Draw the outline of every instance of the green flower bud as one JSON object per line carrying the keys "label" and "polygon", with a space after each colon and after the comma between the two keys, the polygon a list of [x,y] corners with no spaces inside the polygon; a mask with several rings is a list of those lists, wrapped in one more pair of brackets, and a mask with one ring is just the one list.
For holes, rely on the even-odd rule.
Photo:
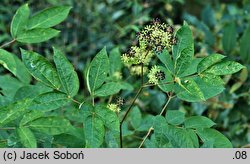
{"label": "green flower bud", "polygon": [[114,112],[119,113],[121,109],[120,109],[119,105],[111,103],[112,104],[108,104],[107,107],[109,109]]}
{"label": "green flower bud", "polygon": [[160,70],[159,66],[153,66],[149,72],[148,76],[149,80],[148,82],[152,84],[157,84],[155,85],[159,84],[160,79],[161,80],[164,80],[165,78],[165,74],[164,72]]}

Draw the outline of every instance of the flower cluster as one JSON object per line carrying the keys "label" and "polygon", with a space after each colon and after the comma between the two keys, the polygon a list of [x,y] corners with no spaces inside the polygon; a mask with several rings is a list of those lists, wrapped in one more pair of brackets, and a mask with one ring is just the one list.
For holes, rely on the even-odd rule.
{"label": "flower cluster", "polygon": [[149,83],[154,84],[159,84],[159,82],[160,80],[164,80],[165,78],[165,73],[161,70],[160,70],[159,66],[153,66],[150,71],[148,75],[149,81]]}
{"label": "flower cluster", "polygon": [[107,108],[116,113],[119,113],[121,109],[120,108],[118,104],[110,103],[112,104],[108,104],[107,107]]}
{"label": "flower cluster", "polygon": [[116,113],[119,113],[121,110],[120,106],[122,106],[123,105],[125,100],[123,98],[119,97],[118,99],[117,97],[116,103],[114,103],[108,104],[107,108]]}
{"label": "flower cluster", "polygon": [[139,41],[145,42],[145,43],[149,48],[154,50],[156,51],[160,51],[164,49],[164,48],[169,49],[174,44],[176,44],[177,40],[174,36],[173,34],[174,32],[174,28],[171,26],[164,23],[161,23],[159,19],[155,19],[152,25],[148,25],[140,32],[139,37]]}
{"label": "flower cluster", "polygon": [[125,65],[130,69],[131,74],[137,75],[141,75],[141,68],[139,65],[143,64],[143,68],[144,72],[148,70],[147,67],[149,64],[154,54],[154,52],[160,52],[164,49],[170,49],[172,45],[176,44],[177,40],[174,36],[174,28],[171,26],[164,23],[161,23],[159,19],[155,19],[151,25],[147,25],[142,31],[137,34],[138,36],[138,46],[132,46],[126,53],[122,55],[122,60]]}

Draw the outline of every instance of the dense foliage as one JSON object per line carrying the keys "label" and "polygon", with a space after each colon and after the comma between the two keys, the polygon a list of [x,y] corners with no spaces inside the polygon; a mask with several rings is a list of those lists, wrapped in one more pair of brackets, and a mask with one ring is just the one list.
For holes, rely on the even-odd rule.
{"label": "dense foliage", "polygon": [[250,37],[249,15],[250,5],[247,0],[235,3],[215,1],[178,0],[134,1],[125,0],[91,1],[79,1],[69,0],[62,3],[58,0],[36,1],[16,1],[11,3],[7,0],[3,0],[0,9],[0,65],[0,147],[160,147],[207,148],[230,147],[249,147],[250,137],[249,115],[250,95],[248,74],[250,58],[248,42]]}

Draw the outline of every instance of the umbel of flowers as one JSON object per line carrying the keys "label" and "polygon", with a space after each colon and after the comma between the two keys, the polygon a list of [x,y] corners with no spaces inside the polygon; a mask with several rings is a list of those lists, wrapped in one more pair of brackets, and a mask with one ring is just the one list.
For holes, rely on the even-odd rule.
{"label": "umbel of flowers", "polygon": [[[176,44],[177,40],[174,36],[174,31],[173,27],[164,23],[161,23],[159,19],[155,19],[152,23],[152,24],[145,26],[145,27],[142,31],[138,33],[138,45],[136,46],[132,46],[126,53],[122,55],[122,60],[124,64],[128,67],[131,73],[132,74],[137,75],[141,75],[141,67],[143,64],[143,73],[146,73],[148,71],[148,67],[151,60],[154,55],[155,52],[160,52],[164,49],[170,50],[172,46],[172,45]],[[159,80],[164,79],[165,76],[163,72],[156,66],[154,66],[149,72],[148,76],[150,84],[151,83],[157,84]]]}

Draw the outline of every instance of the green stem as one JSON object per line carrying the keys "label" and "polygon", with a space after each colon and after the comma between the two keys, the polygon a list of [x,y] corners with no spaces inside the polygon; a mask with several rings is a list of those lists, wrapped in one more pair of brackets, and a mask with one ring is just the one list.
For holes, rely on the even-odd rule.
{"label": "green stem", "polygon": [[144,71],[143,73],[144,70],[143,69],[144,65],[145,64],[141,63],[141,86],[145,85],[144,84],[144,80],[143,75],[144,77]]}
{"label": "green stem", "polygon": [[15,130],[17,128],[15,127],[2,127],[4,128],[0,128],[0,130]]}
{"label": "green stem", "polygon": [[17,40],[14,39],[6,43],[4,43],[4,44],[0,46],[0,48],[3,48],[15,42]]}
{"label": "green stem", "polygon": [[[146,135],[145,134],[145,138],[144,136],[143,139],[139,146],[139,148],[141,148],[146,140],[154,129],[152,128],[154,127],[150,127]],[[161,115],[165,112],[163,111],[166,111],[168,105],[173,97],[171,94],[170,94],[168,99],[166,103],[162,109],[159,115]]]}
{"label": "green stem", "polygon": [[71,99],[71,100],[79,105],[82,104],[80,102],[72,98]]}
{"label": "green stem", "polygon": [[135,96],[132,101],[132,102],[129,107],[122,119],[120,123],[120,147],[122,148],[123,147],[122,140],[122,125],[126,118],[128,114],[132,108],[136,100],[141,92],[143,88],[143,86],[141,86],[137,92]]}

